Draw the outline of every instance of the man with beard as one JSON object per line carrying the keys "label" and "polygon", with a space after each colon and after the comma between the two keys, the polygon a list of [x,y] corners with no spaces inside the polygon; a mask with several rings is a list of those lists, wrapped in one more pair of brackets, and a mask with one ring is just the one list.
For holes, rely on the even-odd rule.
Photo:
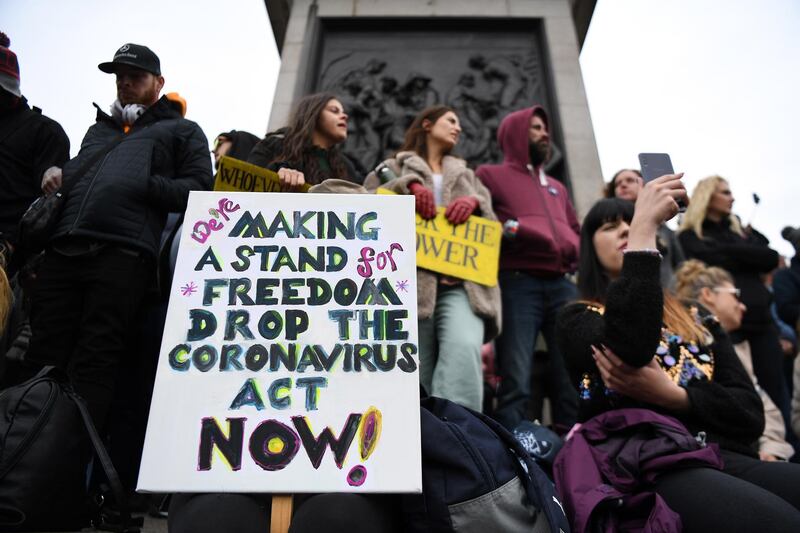
{"label": "man with beard", "polygon": [[52,190],[74,179],[48,246],[32,299],[31,320],[33,335],[26,361],[30,366],[53,365],[66,369],[77,392],[84,398],[97,427],[101,430],[111,404],[119,365],[128,354],[136,318],[148,289],[154,285],[162,233],[168,213],[185,211],[190,190],[210,190],[213,184],[207,139],[198,125],[183,118],[186,102],[175,96],[158,97],[164,84],[158,57],[148,47],[126,43],[116,52],[112,61],[99,64],[99,70],[116,75],[117,98],[107,114],[97,107],[96,123],[86,132],[79,155],[65,164],[63,170],[49,171],[42,188]]}
{"label": "man with beard", "polygon": [[19,266],[17,261],[11,262],[11,251],[19,248],[17,237],[19,220],[32,202],[41,194],[41,181],[44,171],[54,165],[61,166],[69,159],[69,141],[62,127],[55,121],[41,114],[40,110],[28,106],[27,101],[20,91],[20,71],[16,54],[9,49],[10,41],[4,33],[0,32],[0,267],[7,266],[10,275]]}
{"label": "man with beard", "polygon": [[501,379],[495,418],[512,431],[526,416],[531,393],[530,386],[534,352],[538,335],[542,333],[547,344],[550,362],[548,381],[551,385],[554,423],[567,428],[575,421],[577,402],[569,383],[564,362],[555,342],[555,319],[560,307],[577,296],[575,286],[566,276],[577,269],[580,227],[567,190],[560,182],[546,175],[543,168],[551,153],[548,116],[542,107],[536,106],[513,112],[504,118],[498,129],[498,145],[505,155],[502,164],[480,166],[476,173],[491,193],[494,211],[504,225],[504,237],[501,249],[499,279],[502,296],[502,332],[496,341],[497,362]]}

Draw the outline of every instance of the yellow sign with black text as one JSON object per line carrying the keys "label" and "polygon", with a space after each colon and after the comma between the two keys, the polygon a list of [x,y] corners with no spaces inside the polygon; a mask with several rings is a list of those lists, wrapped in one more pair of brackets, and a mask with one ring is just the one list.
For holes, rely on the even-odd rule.
{"label": "yellow sign with black text", "polygon": [[[416,249],[417,267],[488,286],[495,286],[497,282],[500,248],[502,236],[502,226],[499,222],[472,215],[466,222],[457,226],[452,225],[444,216],[445,207],[437,207],[437,214],[435,218],[426,220],[416,213]],[[377,194],[396,194],[386,189],[379,188]]]}
{"label": "yellow sign with black text", "polygon": [[[220,159],[220,164],[215,178],[214,191],[264,192],[282,192],[281,185],[277,173],[256,165],[232,158],[224,156]],[[298,192],[307,192],[310,186],[305,183]]]}

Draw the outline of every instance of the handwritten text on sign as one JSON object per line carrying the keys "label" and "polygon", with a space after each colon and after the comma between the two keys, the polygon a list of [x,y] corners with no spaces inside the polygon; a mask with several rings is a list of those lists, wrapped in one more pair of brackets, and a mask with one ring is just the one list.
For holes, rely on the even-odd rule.
{"label": "handwritten text on sign", "polygon": [[[436,217],[428,221],[416,214],[416,247],[418,267],[489,286],[497,285],[497,281],[500,247],[502,236],[502,225],[498,222],[471,215],[465,223],[455,226],[444,217],[445,207],[438,207]],[[379,188],[378,195],[393,195],[393,192]]]}
{"label": "handwritten text on sign", "polygon": [[[171,295],[138,488],[147,491],[324,492],[328,491],[409,492],[420,491],[417,329],[412,198],[365,195],[292,195],[291,207],[279,209],[287,195],[218,192],[191,194]],[[197,221],[208,223],[210,210],[219,214],[209,231],[197,231]]]}
{"label": "handwritten text on sign", "polygon": [[[223,156],[220,160],[220,164],[215,178],[214,191],[266,192],[281,192],[281,184],[276,173],[265,168],[229,157]],[[299,192],[306,192],[309,188],[309,184],[304,184]]]}

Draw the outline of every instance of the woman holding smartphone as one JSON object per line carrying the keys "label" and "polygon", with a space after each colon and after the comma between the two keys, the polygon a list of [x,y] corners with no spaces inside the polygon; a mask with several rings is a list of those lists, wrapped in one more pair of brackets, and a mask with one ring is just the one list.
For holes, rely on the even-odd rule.
{"label": "woman holding smartphone", "polygon": [[640,479],[642,486],[655,492],[680,519],[684,531],[800,531],[800,466],[786,463],[767,463],[759,461],[755,446],[764,426],[762,405],[729,340],[714,317],[698,308],[688,309],[663,290],[658,277],[661,257],[656,248],[657,227],[678,213],[677,200],[687,195],[678,175],[666,175],[647,183],[640,192],[635,205],[616,199],[601,199],[588,213],[582,226],[579,288],[583,301],[565,307],[558,319],[558,338],[579,397],[579,421],[584,422],[610,411],[628,408],[641,408],[676,418],[689,432],[718,445],[725,466],[720,470],[688,466],[658,475],[652,483]]}
{"label": "woman holding smartphone", "polygon": [[[685,259],[685,257],[675,232],[665,224],[661,224],[657,233],[657,247],[663,258],[661,265],[661,281],[663,286],[670,287],[674,284],[674,272]],[[622,169],[616,173],[608,183],[604,192],[605,198],[618,198],[635,202],[644,183],[641,172],[635,169]]]}

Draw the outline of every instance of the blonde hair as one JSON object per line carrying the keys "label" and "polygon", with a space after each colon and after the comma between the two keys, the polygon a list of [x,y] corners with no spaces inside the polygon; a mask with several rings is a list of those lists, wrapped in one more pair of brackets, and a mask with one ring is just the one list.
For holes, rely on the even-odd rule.
{"label": "blonde hair", "polygon": [[693,259],[685,261],[675,273],[675,278],[676,282],[675,287],[676,296],[682,300],[697,300],[703,287],[712,289],[726,283],[735,285],[733,278],[726,270],[718,267],[710,267],[701,261]]}
{"label": "blonde hair", "polygon": [[707,329],[697,322],[692,313],[674,296],[665,290],[664,293],[664,304],[663,323],[668,330],[681,336],[686,341],[693,341],[699,344],[708,344],[713,341],[713,337]]}
{"label": "blonde hair", "polygon": [[[681,220],[680,231],[690,230],[694,231],[699,238],[703,239],[702,225],[707,216],[707,210],[712,196],[720,183],[728,183],[725,179],[717,175],[714,175],[703,179],[697,183],[691,196],[689,205]],[[744,238],[744,233],[737,217],[731,216],[729,219],[730,229]]]}

